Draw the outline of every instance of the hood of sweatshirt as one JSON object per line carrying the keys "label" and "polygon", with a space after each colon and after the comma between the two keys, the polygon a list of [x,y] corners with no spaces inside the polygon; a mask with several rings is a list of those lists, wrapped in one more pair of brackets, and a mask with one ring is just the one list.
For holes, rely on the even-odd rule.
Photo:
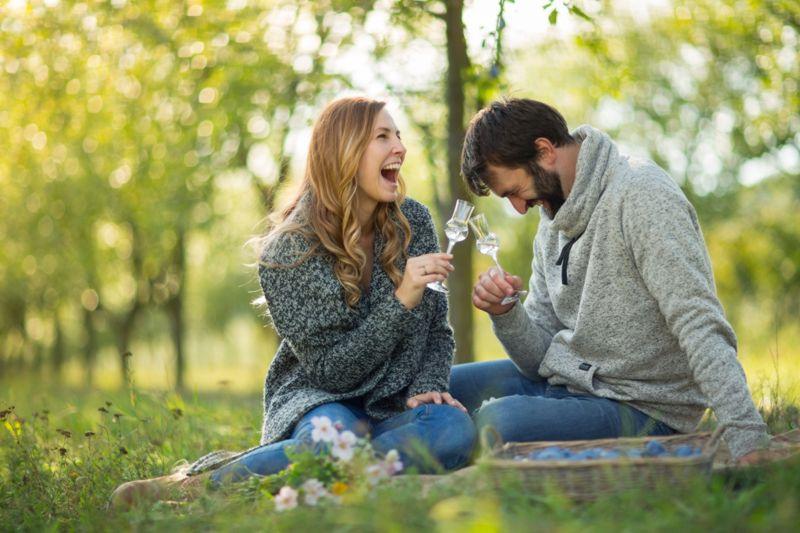
{"label": "hood of sweatshirt", "polygon": [[576,239],[584,232],[599,200],[610,182],[621,159],[615,143],[603,132],[588,125],[581,125],[571,134],[580,144],[576,168],[576,178],[570,193],[552,221],[552,228],[562,233],[569,239]]}

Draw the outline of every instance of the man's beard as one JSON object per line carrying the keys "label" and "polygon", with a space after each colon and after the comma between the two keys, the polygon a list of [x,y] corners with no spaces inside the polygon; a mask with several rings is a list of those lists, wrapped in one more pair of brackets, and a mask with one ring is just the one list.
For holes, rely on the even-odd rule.
{"label": "man's beard", "polygon": [[543,207],[550,218],[554,218],[556,214],[565,201],[563,190],[559,176],[556,172],[543,169],[539,164],[535,162],[528,163],[528,168],[532,175],[533,183],[537,192],[537,196],[535,200],[541,201]]}

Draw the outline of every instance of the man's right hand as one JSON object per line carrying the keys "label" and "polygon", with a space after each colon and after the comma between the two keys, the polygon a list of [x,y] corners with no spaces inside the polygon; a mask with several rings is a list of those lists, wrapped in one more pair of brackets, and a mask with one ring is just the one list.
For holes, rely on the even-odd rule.
{"label": "man's right hand", "polygon": [[481,274],[473,289],[472,300],[474,305],[479,309],[493,315],[500,315],[506,313],[514,306],[516,302],[514,302],[504,305],[500,303],[505,297],[513,294],[522,288],[522,280],[517,276],[512,276],[507,273],[503,275],[495,268],[493,267]]}

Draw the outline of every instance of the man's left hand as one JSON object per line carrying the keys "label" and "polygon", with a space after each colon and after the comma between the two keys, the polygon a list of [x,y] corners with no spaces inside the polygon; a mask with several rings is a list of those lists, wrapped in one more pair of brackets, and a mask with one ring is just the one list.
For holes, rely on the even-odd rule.
{"label": "man's left hand", "polygon": [[755,450],[750,452],[739,458],[736,462],[736,466],[749,466],[762,465],[783,460],[800,453],[800,449],[796,446],[787,445],[783,443],[771,442],[769,448]]}

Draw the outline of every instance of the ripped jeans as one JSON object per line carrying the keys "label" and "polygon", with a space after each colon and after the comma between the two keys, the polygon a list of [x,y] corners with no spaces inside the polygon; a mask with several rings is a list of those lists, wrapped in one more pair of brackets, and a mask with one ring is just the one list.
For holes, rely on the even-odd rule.
{"label": "ripped jeans", "polygon": [[509,358],[501,360],[457,365],[452,368],[450,380],[450,393],[472,413],[479,432],[485,427],[493,427],[502,442],[555,441],[612,438],[627,436],[670,435],[676,433],[672,428],[625,403],[583,393],[572,393],[564,386],[548,384],[544,379],[533,380],[523,375]]}

